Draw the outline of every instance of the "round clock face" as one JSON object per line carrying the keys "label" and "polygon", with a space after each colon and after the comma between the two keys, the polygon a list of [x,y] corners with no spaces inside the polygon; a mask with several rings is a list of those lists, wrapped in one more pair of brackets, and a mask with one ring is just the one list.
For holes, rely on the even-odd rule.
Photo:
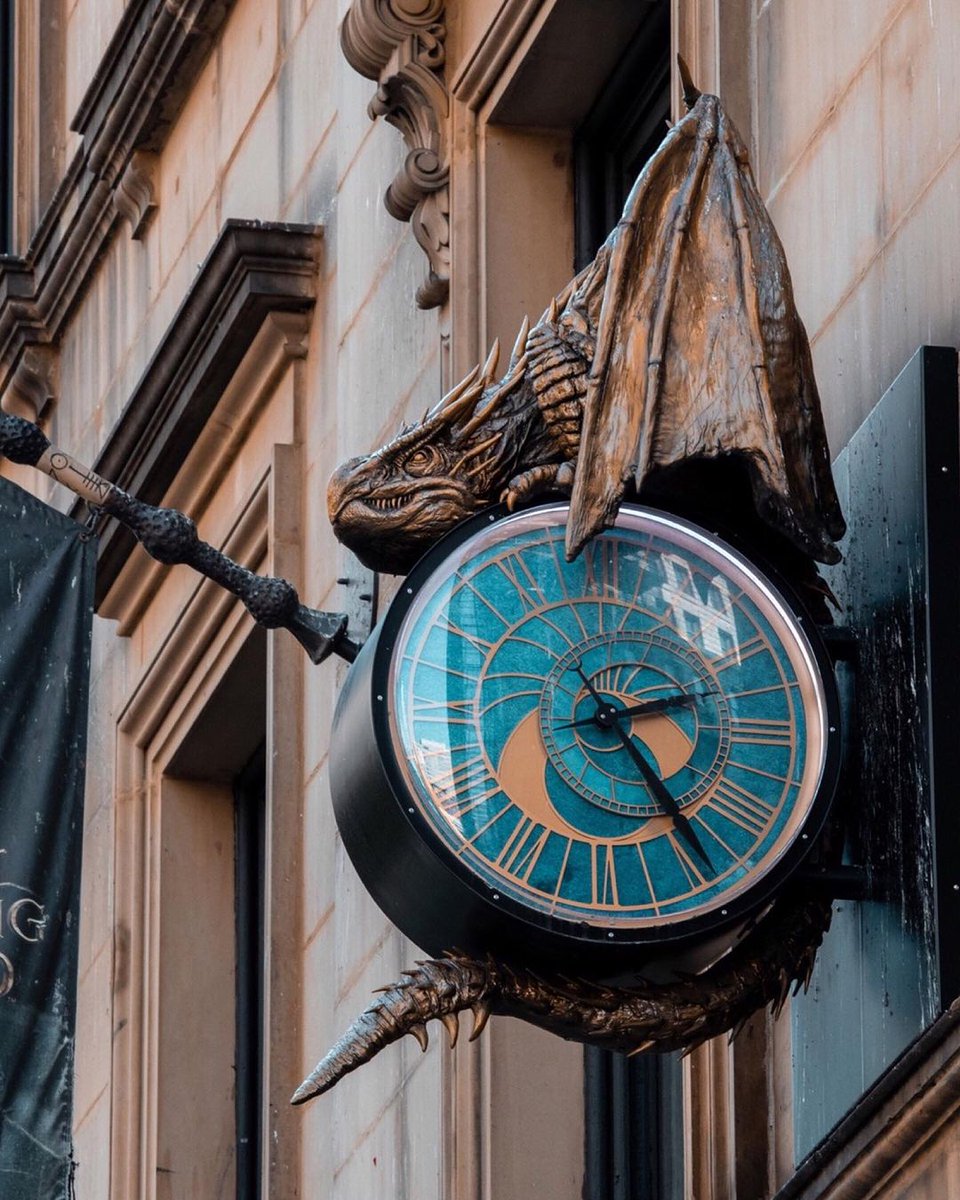
{"label": "round clock face", "polygon": [[574,564],[563,558],[566,506],[558,503],[480,525],[400,602],[409,605],[393,642],[386,686],[389,732],[410,818],[428,829],[455,870],[474,879],[490,899],[540,917],[618,932],[678,927],[699,918],[725,919],[799,858],[823,817],[822,778],[833,733],[823,672],[800,620],[765,577],[725,543],[684,521],[638,507],[622,509],[616,527],[593,541]]}

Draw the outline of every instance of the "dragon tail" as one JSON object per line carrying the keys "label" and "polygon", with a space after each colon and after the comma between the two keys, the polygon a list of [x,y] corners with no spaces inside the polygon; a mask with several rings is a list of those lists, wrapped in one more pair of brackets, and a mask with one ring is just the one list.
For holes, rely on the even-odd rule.
{"label": "dragon tail", "polygon": [[384,989],[329,1051],[294,1094],[290,1103],[298,1105],[333,1088],[341,1078],[370,1060],[386,1047],[408,1034],[414,1036],[424,1052],[428,1046],[427,1021],[437,1018],[445,1025],[452,1047],[456,1043],[459,1031],[458,1014],[469,1008],[473,1011],[474,1023],[470,1041],[479,1036],[487,1022],[498,987],[496,965],[452,953],[443,958],[419,962],[414,970],[405,972],[399,982]]}

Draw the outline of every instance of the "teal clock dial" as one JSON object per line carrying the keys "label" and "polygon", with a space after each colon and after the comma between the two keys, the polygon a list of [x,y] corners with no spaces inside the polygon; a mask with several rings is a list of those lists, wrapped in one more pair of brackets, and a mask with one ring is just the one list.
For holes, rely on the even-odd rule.
{"label": "teal clock dial", "polygon": [[566,506],[558,503],[482,524],[456,546],[410,594],[394,640],[384,695],[392,751],[403,783],[403,804],[453,866],[495,903],[509,903],[540,918],[617,933],[675,928],[707,915],[718,919],[743,902],[807,840],[832,734],[822,669],[799,617],[765,576],[721,540],[686,522],[640,507],[624,507],[616,524],[569,564],[563,554]]}

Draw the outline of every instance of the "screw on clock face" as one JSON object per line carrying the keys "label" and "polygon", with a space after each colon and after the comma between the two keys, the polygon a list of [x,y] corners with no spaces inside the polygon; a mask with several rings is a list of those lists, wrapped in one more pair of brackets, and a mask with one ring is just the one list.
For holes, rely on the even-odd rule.
{"label": "screw on clock face", "polygon": [[670,818],[676,831],[714,875],[716,870],[689,821],[681,811],[680,806],[651,766],[630,734],[621,724],[619,719],[624,713],[615,706],[604,700],[583,670],[581,663],[574,663],[573,668],[580,677],[597,706],[596,723],[613,730],[635,763],[648,790]]}

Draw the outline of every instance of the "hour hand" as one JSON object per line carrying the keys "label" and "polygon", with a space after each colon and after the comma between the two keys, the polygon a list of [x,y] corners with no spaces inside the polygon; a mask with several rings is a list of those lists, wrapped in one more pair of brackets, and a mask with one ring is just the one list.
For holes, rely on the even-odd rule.
{"label": "hour hand", "polygon": [[[714,694],[713,690],[707,690],[666,697],[662,697],[640,702],[625,708],[616,708],[616,717],[631,717],[657,713],[695,704],[697,700],[703,696]],[[558,730],[585,726],[596,723],[596,718],[592,716],[556,726]]]}
{"label": "hour hand", "polygon": [[619,710],[617,716],[635,716],[666,711],[679,707],[692,706],[701,698],[705,696],[716,694],[715,689],[707,689],[702,691],[688,692],[673,696],[643,701]]}

